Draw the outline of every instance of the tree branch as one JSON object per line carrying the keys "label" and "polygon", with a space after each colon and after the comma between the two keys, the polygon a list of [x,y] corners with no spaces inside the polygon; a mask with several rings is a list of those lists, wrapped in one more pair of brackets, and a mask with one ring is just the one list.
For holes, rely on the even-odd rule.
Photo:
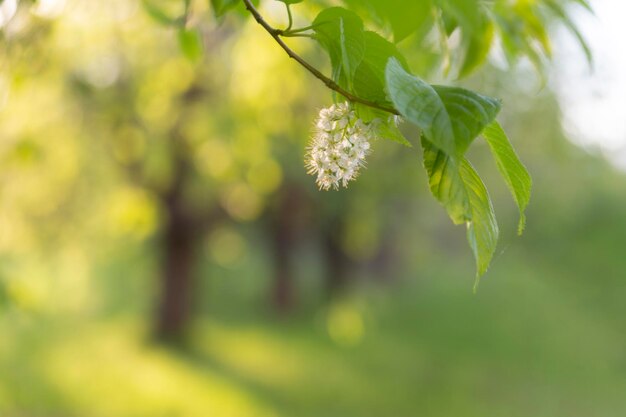
{"label": "tree branch", "polygon": [[251,0],[243,0],[246,8],[254,18],[272,37],[287,54],[291,58],[297,62],[317,78],[324,83],[327,87],[343,96],[348,100],[352,102],[358,103],[396,115],[400,114],[396,109],[389,107],[358,97],[347,91],[341,87],[331,79],[327,77],[297,54],[293,50],[289,48],[281,38],[283,31],[272,27],[260,14],[251,2]]}

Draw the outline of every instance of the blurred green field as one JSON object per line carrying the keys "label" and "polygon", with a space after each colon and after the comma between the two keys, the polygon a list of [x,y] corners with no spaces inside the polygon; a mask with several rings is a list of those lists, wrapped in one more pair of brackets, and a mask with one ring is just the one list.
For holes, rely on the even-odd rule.
{"label": "blurred green field", "polygon": [[[563,219],[568,228],[547,228],[548,221],[537,215],[526,236],[502,252],[476,295],[471,293],[470,262],[432,258],[391,288],[367,282],[349,296],[318,308],[303,308],[287,318],[268,310],[264,294],[254,290],[264,279],[254,255],[205,286],[205,312],[194,323],[191,337],[183,349],[152,343],[148,320],[122,309],[116,314],[40,315],[8,309],[0,321],[0,408],[3,416],[267,416],[521,416],[620,416],[626,409],[626,338],[623,300],[626,293],[622,272],[626,263],[617,244],[607,237],[624,227],[619,210],[612,211],[592,205],[577,207],[577,212],[602,211],[602,215]],[[149,281],[150,265],[138,269],[135,279]],[[128,301],[142,293],[126,287]],[[146,256],[140,250],[129,258]],[[556,238],[570,232],[569,239]],[[559,225],[555,216],[548,223]]]}
{"label": "blurred green field", "polygon": [[149,343],[146,324],[134,317],[91,321],[84,318],[46,319],[6,316],[2,319],[0,353],[0,407],[3,416],[374,416],[386,415],[471,416],[614,416],[626,411],[623,324],[608,311],[582,306],[580,294],[562,283],[547,281],[543,268],[529,269],[512,250],[497,269],[513,270],[494,274],[498,286],[485,285],[476,297],[471,295],[466,280],[459,279],[456,271],[424,271],[420,282],[389,292],[363,295],[319,312],[281,320],[252,309],[231,318],[197,320],[189,346],[181,351]]}

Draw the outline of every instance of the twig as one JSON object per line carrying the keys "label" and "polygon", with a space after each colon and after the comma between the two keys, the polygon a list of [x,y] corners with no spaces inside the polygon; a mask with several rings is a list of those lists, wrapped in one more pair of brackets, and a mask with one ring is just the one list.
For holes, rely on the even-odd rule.
{"label": "twig", "polygon": [[326,85],[327,87],[345,97],[349,101],[361,104],[393,114],[400,115],[396,109],[389,107],[358,97],[347,91],[341,87],[331,79],[327,77],[297,54],[287,46],[280,36],[284,33],[282,30],[276,29],[269,25],[260,14],[251,2],[251,0],[243,0],[246,8],[254,18],[274,39],[289,57],[293,59]]}

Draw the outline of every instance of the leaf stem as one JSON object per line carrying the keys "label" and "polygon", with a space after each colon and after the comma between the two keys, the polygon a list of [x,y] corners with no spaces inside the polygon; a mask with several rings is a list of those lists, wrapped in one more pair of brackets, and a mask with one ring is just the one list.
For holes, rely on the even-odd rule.
{"label": "leaf stem", "polygon": [[287,30],[284,32],[293,33],[298,33],[303,32],[314,29],[316,27],[320,25],[310,25],[305,27]]}
{"label": "leaf stem", "polygon": [[290,5],[289,3],[285,3],[286,9],[287,9],[288,19],[288,25],[285,31],[283,32],[288,32],[292,29],[293,23],[293,18],[291,10]]}
{"label": "leaf stem", "polygon": [[286,37],[304,37],[312,39],[315,39],[315,36],[312,34],[302,33],[298,33],[284,32],[286,33],[282,33],[281,36]]}
{"label": "leaf stem", "polygon": [[260,14],[250,0],[243,0],[246,8],[251,14],[258,24],[264,28],[287,54],[291,58],[293,59],[306,69],[313,75],[321,81],[330,89],[345,97],[348,101],[365,105],[369,107],[381,110],[392,114],[399,115],[400,113],[394,108],[382,105],[356,96],[344,89],[331,79],[327,77],[297,54],[280,38],[285,34],[285,31],[273,28]]}

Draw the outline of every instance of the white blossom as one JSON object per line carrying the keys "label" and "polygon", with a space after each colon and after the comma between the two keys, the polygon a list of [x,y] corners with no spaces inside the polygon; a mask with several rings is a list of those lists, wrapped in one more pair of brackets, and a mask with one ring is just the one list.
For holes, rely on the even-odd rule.
{"label": "white blossom", "polygon": [[331,188],[338,189],[340,185],[346,187],[350,181],[357,177],[359,171],[365,164],[365,159],[370,151],[370,143],[375,137],[375,122],[367,123],[360,120],[348,102],[344,102],[321,110],[315,125],[315,131],[308,149],[306,157],[306,164],[309,174],[317,176],[316,182],[320,189],[327,190]]}

